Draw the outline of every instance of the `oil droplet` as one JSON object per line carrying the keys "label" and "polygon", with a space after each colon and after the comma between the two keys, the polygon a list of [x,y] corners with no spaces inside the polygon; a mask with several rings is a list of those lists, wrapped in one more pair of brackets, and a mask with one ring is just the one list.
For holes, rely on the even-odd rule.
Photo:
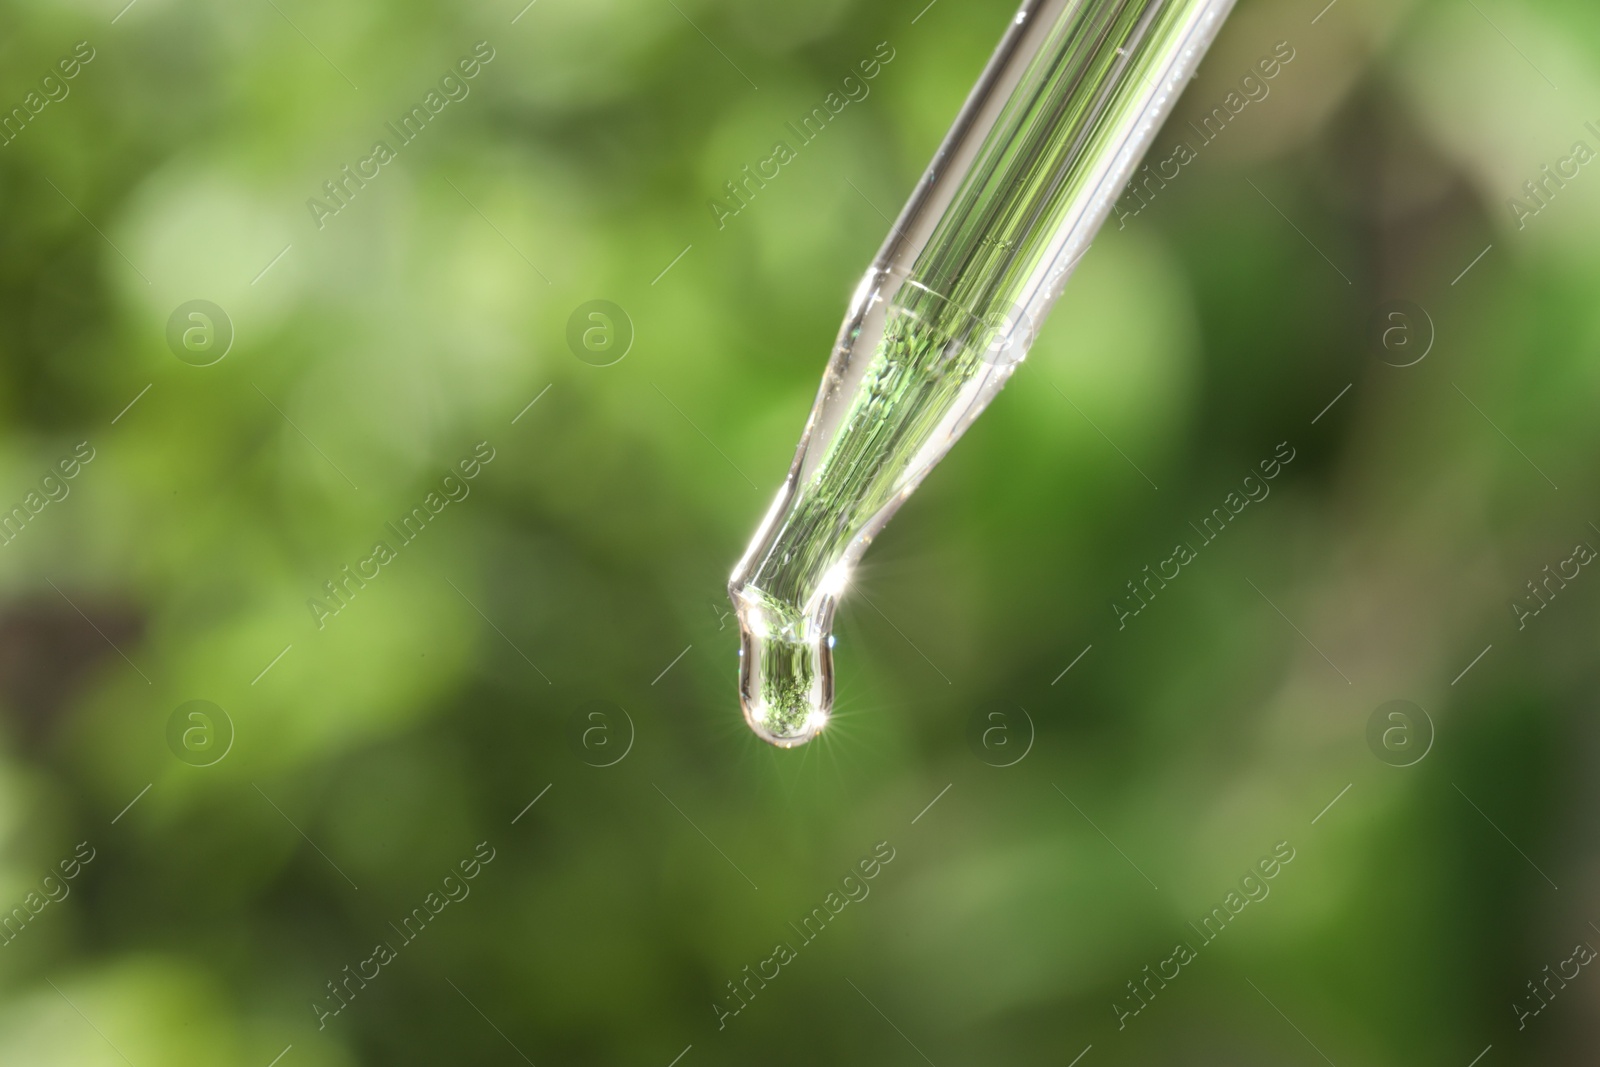
{"label": "oil droplet", "polygon": [[739,689],[743,715],[753,731],[764,740],[779,747],[795,747],[812,739],[827,725],[833,702],[832,638],[829,632],[832,612],[831,598],[815,618],[786,607],[748,586],[731,591],[740,621],[741,637]]}

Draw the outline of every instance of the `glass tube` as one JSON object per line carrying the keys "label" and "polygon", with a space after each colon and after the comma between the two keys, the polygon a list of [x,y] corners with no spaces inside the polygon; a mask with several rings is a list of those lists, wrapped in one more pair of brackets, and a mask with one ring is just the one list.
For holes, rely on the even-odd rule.
{"label": "glass tube", "polygon": [[826,724],[833,703],[832,619],[853,567],[891,516],[1005,384],[1203,55],[1234,0],[1026,0],[855,293],[788,475],[733,576],[728,588],[741,625],[740,699],[747,722],[763,739],[785,748],[808,741]]}

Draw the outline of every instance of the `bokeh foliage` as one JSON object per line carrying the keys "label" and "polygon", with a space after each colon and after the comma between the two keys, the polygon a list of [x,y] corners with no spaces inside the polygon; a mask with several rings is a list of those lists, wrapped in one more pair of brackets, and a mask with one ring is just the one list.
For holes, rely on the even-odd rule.
{"label": "bokeh foliage", "polygon": [[[840,715],[821,742],[791,753],[766,749],[739,721],[723,582],[785,471],[848,295],[1014,11],[1009,1],[673,0],[381,5],[6,0],[0,7],[0,105],[12,107],[84,39],[96,55],[0,155],[0,507],[18,503],[80,441],[96,456],[0,553],[0,908],[19,903],[84,840],[96,858],[0,952],[0,1062],[53,1067],[144,1064],[282,1067],[522,1062],[588,1064],[717,1064],[916,1063],[1051,1063],[1242,1063],[1429,1063],[1589,1063],[1600,1023],[1600,980],[1583,975],[1519,1032],[1524,984],[1598,931],[1594,795],[1597,579],[1585,570],[1520,631],[1509,604],[1581,539],[1598,546],[1600,180],[1586,166],[1521,227],[1506,202],[1600,123],[1600,13],[1580,2],[1242,2],[1156,147],[1166,149],[1280,39],[1297,58],[1144,212],[1101,235],[1019,376],[873,547],[839,616]],[[1261,900],[1121,1031],[1112,1004],[1282,839],[1298,851]],[[707,203],[884,40],[896,59],[796,160],[720,228]],[[1284,440],[1296,461],[1123,630],[1108,604]],[[881,840],[897,859],[723,1031],[710,1005]],[[305,205],[482,40],[496,55],[449,106],[320,229]],[[483,440],[496,459],[320,630],[306,605]],[[497,860],[323,1030],[310,1006],[483,840]],[[1424,761],[1400,770],[1368,750],[1367,717],[1397,697],[1425,707],[1438,733]],[[223,306],[238,334],[226,359],[194,368],[167,349],[168,315],[193,298]],[[985,766],[965,741],[973,711],[994,700],[1029,709],[1038,739],[1016,767]],[[622,305],[637,335],[625,360],[599,369],[567,350],[568,316],[593,298]],[[237,728],[228,756],[203,769],[176,760],[165,738],[174,707],[214,700]],[[590,699],[625,707],[636,735],[626,759],[602,770],[579,759],[572,713]],[[1390,367],[1372,341],[1374,314],[1394,298],[1426,308],[1437,342],[1419,365]]]}

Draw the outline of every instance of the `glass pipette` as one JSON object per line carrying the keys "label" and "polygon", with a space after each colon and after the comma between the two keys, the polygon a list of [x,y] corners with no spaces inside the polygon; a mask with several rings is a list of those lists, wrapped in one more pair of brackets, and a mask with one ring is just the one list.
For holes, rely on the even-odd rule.
{"label": "glass pipette", "polygon": [[1026,0],[854,295],[788,474],[728,586],[741,628],[739,691],[745,719],[760,737],[784,748],[807,742],[825,726],[833,704],[832,620],[855,565],[878,532],[1013,374],[1047,314],[1232,7],[1233,0]]}

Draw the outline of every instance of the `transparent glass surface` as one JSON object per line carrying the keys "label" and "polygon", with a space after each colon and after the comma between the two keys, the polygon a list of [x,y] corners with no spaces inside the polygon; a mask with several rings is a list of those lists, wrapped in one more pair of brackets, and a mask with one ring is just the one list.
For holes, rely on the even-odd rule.
{"label": "transparent glass surface", "polygon": [[788,476],[729,584],[741,626],[740,697],[746,719],[759,736],[782,747],[804,743],[825,726],[833,700],[832,617],[854,565],[879,531],[1001,388],[1025,356],[1035,333],[1232,6],[1231,0],[1045,0],[1025,3],[853,297]]}

